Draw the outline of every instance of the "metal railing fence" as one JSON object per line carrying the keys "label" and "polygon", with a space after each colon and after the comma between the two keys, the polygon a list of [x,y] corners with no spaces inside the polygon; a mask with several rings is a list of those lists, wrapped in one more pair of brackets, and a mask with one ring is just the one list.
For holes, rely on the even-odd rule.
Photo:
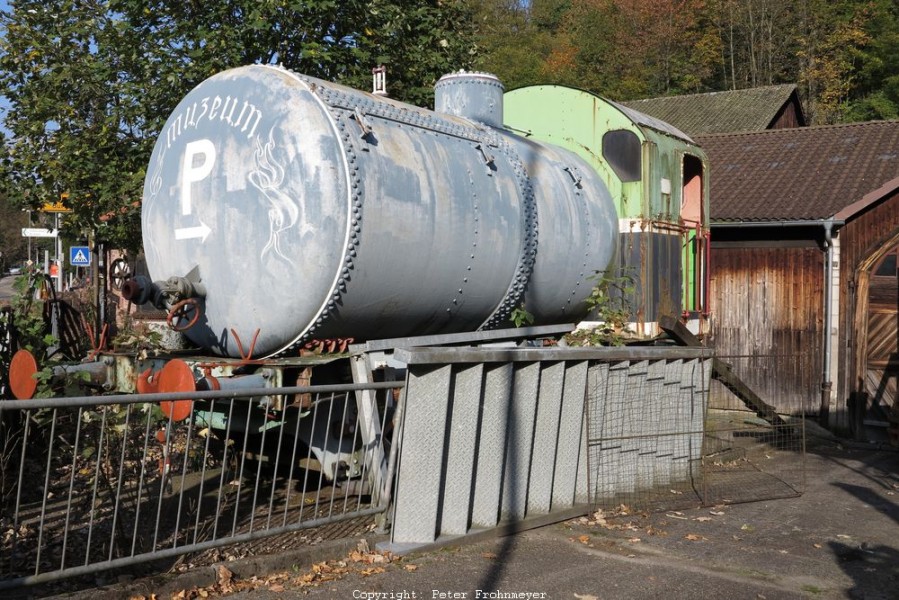
{"label": "metal railing fence", "polygon": [[[132,395],[0,401],[0,590],[42,583],[124,567],[384,512],[389,502],[389,489],[374,489],[370,482],[390,480],[384,473],[373,478],[373,469],[393,469],[392,413],[401,402],[401,382]],[[183,401],[188,396],[193,402],[190,418],[176,423],[161,412],[158,402]],[[293,399],[284,411],[268,412],[265,401],[276,393]],[[358,415],[374,415],[378,422],[367,422]]]}

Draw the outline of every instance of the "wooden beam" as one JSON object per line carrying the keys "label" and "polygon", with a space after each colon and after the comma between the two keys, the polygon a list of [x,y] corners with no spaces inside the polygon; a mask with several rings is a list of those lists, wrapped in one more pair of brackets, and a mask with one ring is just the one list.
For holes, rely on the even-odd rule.
{"label": "wooden beam", "polygon": [[[782,428],[789,427],[772,406],[763,401],[759,396],[734,373],[729,365],[717,358],[713,358],[712,365],[712,377],[721,383],[760,417],[775,427]],[[670,316],[662,316],[659,320],[659,326],[665,333],[679,345],[688,346],[701,346],[702,342],[677,319]]]}

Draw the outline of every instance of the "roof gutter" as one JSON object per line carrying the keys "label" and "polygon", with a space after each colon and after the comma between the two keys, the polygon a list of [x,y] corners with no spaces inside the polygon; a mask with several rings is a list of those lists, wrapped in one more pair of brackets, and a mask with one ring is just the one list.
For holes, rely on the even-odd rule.
{"label": "roof gutter", "polygon": [[827,228],[839,227],[845,224],[845,220],[840,219],[828,218],[829,219],[803,220],[795,220],[787,221],[783,220],[771,221],[712,221],[710,224],[712,228],[721,227],[744,228],[774,228],[823,226]]}

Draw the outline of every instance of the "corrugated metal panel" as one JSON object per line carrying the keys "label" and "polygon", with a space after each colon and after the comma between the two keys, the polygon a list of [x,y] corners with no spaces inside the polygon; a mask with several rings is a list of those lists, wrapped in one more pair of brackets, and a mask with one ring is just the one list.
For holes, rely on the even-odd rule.
{"label": "corrugated metal panel", "polygon": [[[693,474],[681,466],[699,461],[701,445],[692,443],[695,427],[701,436],[711,353],[707,348],[450,349],[425,348],[397,351],[397,359],[408,363],[405,409],[400,435],[392,544],[425,544],[445,535],[456,535],[550,513],[590,509],[586,504],[645,490],[681,484]],[[669,436],[689,437],[685,452],[674,449]],[[659,439],[659,428],[667,428],[664,441]]]}

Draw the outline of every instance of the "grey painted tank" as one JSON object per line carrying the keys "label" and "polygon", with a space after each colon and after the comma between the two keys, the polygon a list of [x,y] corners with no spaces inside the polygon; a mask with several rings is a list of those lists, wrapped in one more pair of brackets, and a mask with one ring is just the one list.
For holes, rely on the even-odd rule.
{"label": "grey painted tank", "polygon": [[574,320],[586,314],[585,300],[593,284],[586,278],[608,266],[617,236],[617,218],[607,188],[582,160],[563,149],[529,141],[465,117],[489,114],[469,98],[454,109],[446,99],[437,102],[458,115],[436,113],[269,66],[249,66],[216,74],[189,93],[170,116],[154,148],[144,189],[142,227],[147,264],[152,278],[189,277],[204,296],[202,318],[185,332],[193,342],[219,355],[238,356],[235,332],[245,345],[258,333],[254,356],[270,356],[290,352],[312,338],[352,337],[358,340],[463,331],[509,326],[509,312],[523,303],[541,324]]}

